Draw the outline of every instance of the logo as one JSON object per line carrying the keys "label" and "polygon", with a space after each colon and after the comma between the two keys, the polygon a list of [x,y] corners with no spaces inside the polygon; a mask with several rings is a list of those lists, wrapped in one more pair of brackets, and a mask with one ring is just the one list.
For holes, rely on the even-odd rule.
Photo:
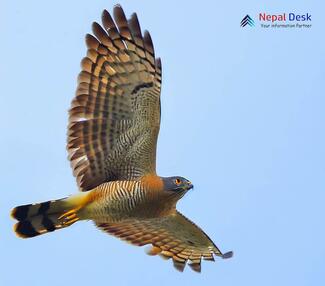
{"label": "logo", "polygon": [[309,12],[307,13],[285,12],[273,14],[268,13],[264,12],[260,12],[252,18],[248,14],[242,19],[240,23],[240,27],[244,27],[248,26],[253,27],[255,26],[265,29],[292,28],[300,29],[303,28],[312,28],[312,16]]}
{"label": "logo", "polygon": [[242,20],[240,24],[241,27],[245,27],[247,25],[252,26],[250,27],[254,26],[254,20],[248,15],[246,15]]}

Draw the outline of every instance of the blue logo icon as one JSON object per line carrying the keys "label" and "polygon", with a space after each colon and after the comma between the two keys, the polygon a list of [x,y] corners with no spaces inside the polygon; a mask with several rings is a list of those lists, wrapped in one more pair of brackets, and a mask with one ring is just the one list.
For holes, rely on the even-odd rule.
{"label": "blue logo icon", "polygon": [[240,24],[241,27],[246,27],[244,26],[248,25],[252,27],[255,25],[254,20],[248,15],[246,15],[242,20]]}

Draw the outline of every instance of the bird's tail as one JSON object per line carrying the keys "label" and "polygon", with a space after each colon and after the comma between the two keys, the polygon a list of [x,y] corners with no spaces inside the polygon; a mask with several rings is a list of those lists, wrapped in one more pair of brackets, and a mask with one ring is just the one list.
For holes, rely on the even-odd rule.
{"label": "bird's tail", "polygon": [[22,238],[28,238],[36,236],[59,229],[67,227],[71,225],[80,219],[78,215],[79,210],[86,205],[89,200],[88,199],[87,193],[83,192],[73,196],[66,198],[38,203],[19,206],[15,208],[11,211],[11,216],[18,221],[14,226],[14,230],[17,235]]}

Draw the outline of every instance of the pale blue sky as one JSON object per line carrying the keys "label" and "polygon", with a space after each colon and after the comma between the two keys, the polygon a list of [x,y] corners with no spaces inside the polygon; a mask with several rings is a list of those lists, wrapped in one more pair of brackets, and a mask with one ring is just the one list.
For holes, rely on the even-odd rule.
{"label": "pale blue sky", "polygon": [[[229,260],[217,259],[215,263],[203,262],[202,274],[198,275],[187,268],[184,273],[177,272],[169,261],[147,256],[142,249],[129,245],[99,231],[89,222],[78,223],[67,229],[28,240],[17,239],[12,231],[13,220],[9,216],[10,209],[16,205],[63,197],[77,191],[65,150],[67,117],[67,111],[75,90],[80,59],[85,55],[84,35],[90,31],[92,21],[99,20],[102,9],[107,8],[110,12],[115,2],[105,1],[1,1],[0,6],[1,60],[0,70],[1,84],[1,101],[0,124],[2,138],[0,142],[1,162],[1,197],[0,241],[1,285],[176,285],[325,285],[325,233],[324,229],[325,205],[324,161],[325,89],[324,4],[320,1],[208,1],[120,1],[127,15],[137,11],[142,28],[151,31],[156,50],[163,62],[162,121],[158,147],[158,170],[161,175],[183,175],[194,183],[195,189],[187,194],[178,205],[178,209],[203,228],[223,251],[233,250],[236,256]],[[310,13],[312,17],[312,29],[291,29],[263,30],[257,25],[253,28],[240,28],[239,22],[247,13],[255,19],[259,12],[278,13]]]}

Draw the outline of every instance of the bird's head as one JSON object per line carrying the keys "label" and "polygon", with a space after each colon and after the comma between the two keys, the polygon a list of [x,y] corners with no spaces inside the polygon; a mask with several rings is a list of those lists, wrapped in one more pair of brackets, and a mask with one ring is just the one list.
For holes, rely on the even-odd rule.
{"label": "bird's head", "polygon": [[178,176],[174,176],[172,177],[166,177],[162,178],[164,185],[164,191],[171,192],[175,194],[177,194],[184,195],[186,191],[187,191],[193,188],[193,187],[192,183],[188,180],[182,177]]}

